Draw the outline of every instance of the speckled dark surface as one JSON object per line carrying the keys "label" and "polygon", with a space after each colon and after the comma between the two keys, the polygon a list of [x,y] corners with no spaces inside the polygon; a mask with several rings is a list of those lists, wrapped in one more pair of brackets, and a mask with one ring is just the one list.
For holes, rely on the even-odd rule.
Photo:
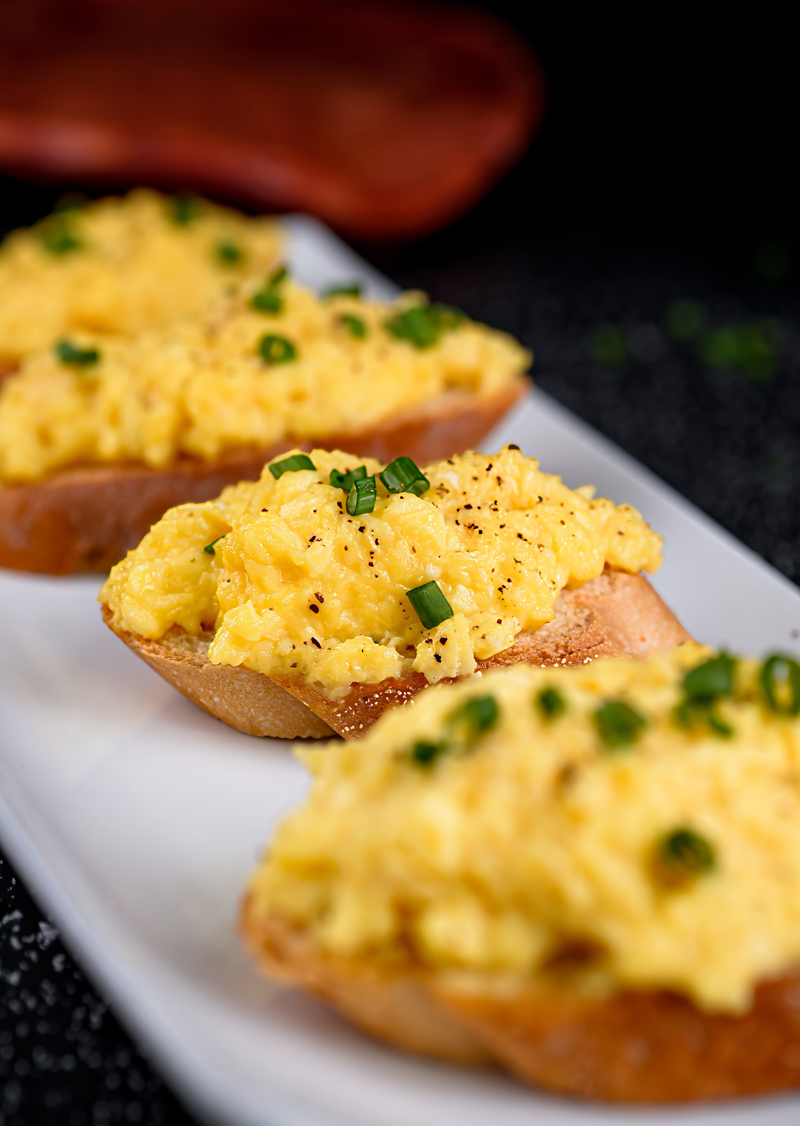
{"label": "speckled dark surface", "polygon": [[[396,281],[422,289],[518,336],[535,351],[537,382],[683,493],[791,578],[800,579],[800,303],[796,208],[794,88],[787,54],[798,19],[794,13],[727,23],[723,30],[697,21],[687,29],[676,15],[647,23],[588,5],[582,13],[529,22],[522,28],[539,48],[551,79],[551,116],[528,159],[473,215],[439,236],[406,248],[359,248]],[[0,1126],[32,1124],[187,1123],[193,1120],[129,1039],[5,862],[0,873]],[[712,369],[697,356],[704,343],[677,342],[664,328],[665,311],[676,298],[700,301],[708,312],[708,331],[772,319],[778,326],[775,374],[760,382],[733,366]],[[8,179],[0,182],[0,228],[31,221],[47,211],[57,191]],[[767,282],[753,265],[760,247],[777,238],[783,277]],[[620,330],[603,350],[597,334],[604,324]]]}

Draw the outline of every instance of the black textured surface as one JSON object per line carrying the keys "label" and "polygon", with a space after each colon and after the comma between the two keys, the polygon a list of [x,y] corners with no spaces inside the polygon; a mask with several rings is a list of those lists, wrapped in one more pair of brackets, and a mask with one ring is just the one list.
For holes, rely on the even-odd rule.
{"label": "black textured surface", "polygon": [[[617,442],[789,576],[800,579],[800,362],[796,155],[796,8],[713,23],[710,16],[628,17],[603,4],[529,11],[520,25],[538,48],[550,78],[551,114],[528,159],[471,216],[439,236],[408,247],[360,249],[395,280],[462,307],[472,315],[513,333],[535,350],[537,383]],[[121,1028],[6,864],[0,870],[0,1125],[193,1122]],[[29,222],[46,212],[58,193],[52,188],[0,180],[0,228]],[[664,328],[667,311],[676,298],[703,303],[708,325],[693,341],[678,341]],[[718,330],[744,327],[757,344],[719,367],[708,366],[708,350],[720,357]]]}

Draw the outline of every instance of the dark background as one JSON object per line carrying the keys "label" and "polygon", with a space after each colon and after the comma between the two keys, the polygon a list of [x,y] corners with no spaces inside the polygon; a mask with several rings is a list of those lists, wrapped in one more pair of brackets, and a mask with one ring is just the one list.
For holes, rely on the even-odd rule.
{"label": "dark background", "polygon": [[[534,350],[537,382],[663,477],[791,578],[800,577],[800,457],[797,440],[800,415],[800,253],[797,179],[800,9],[751,6],[747,15],[671,7],[661,15],[597,4],[530,5],[524,16],[506,4],[484,5],[508,17],[538,52],[549,82],[549,116],[527,157],[474,212],[437,236],[402,246],[360,246],[362,253],[401,284],[422,289],[518,336]],[[134,1047],[5,863],[0,872],[0,1125],[190,1122],[190,1117]],[[34,221],[48,211],[63,189],[0,177],[0,230]]]}

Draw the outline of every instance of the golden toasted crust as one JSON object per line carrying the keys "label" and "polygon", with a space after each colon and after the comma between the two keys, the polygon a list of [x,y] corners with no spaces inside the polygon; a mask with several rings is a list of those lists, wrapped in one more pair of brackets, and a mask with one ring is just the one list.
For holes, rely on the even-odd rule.
{"label": "golden toasted crust", "polygon": [[[556,619],[534,632],[521,632],[511,647],[489,658],[477,661],[478,672],[523,662],[541,666],[576,666],[601,656],[644,656],[654,651],[666,652],[690,637],[643,576],[607,572],[576,590],[562,592],[555,605]],[[358,684],[341,700],[330,701],[305,682],[273,678],[288,692],[302,700],[338,733],[349,738],[361,738],[385,710],[405,703],[429,684],[421,673],[412,673],[401,678],[385,680],[378,685]]]}
{"label": "golden toasted crust", "polygon": [[[212,664],[207,657],[208,646],[213,636],[210,632],[196,637],[176,629],[157,642],[123,631],[115,631],[135,653],[182,694],[215,717],[248,734],[285,739],[331,737],[335,732],[302,703],[262,674],[240,667]],[[111,611],[103,605],[103,619],[111,626]]]}
{"label": "golden toasted crust", "polygon": [[[209,462],[183,458],[170,468],[157,470],[135,465],[71,469],[30,484],[0,485],[0,559],[5,568],[45,573],[105,572],[135,546],[168,508],[181,503],[214,499],[227,485],[258,477],[265,463],[288,448],[311,448],[311,444],[287,440],[267,449],[235,451]],[[475,446],[524,392],[530,384],[521,377],[500,392],[485,396],[453,391],[420,408],[410,410],[363,431],[329,436],[315,444],[387,461],[404,454],[423,464]]]}
{"label": "golden toasted crust", "polygon": [[[385,710],[403,704],[429,685],[422,674],[416,673],[376,684],[354,684],[342,700],[330,701],[312,686],[226,665],[212,666],[206,655],[211,635],[197,639],[174,629],[165,638],[151,642],[113,626],[111,611],[103,606],[104,619],[122,640],[177,689],[212,714],[247,733],[279,737],[322,737],[335,732],[347,738],[361,738]],[[601,656],[642,656],[654,651],[667,651],[690,637],[643,576],[609,571],[574,591],[563,591],[556,603],[556,619],[533,633],[520,633],[514,645],[490,658],[476,662],[480,671],[522,662],[540,665],[579,665]],[[308,715],[302,731],[299,717]]]}
{"label": "golden toasted crust", "polygon": [[748,1013],[735,1016],[702,1012],[687,998],[666,991],[622,992],[606,996],[590,996],[571,986],[566,977],[546,976],[522,989],[488,993],[476,986],[468,992],[414,964],[381,965],[334,957],[317,947],[305,933],[278,916],[259,916],[248,896],[243,904],[240,926],[245,941],[266,974],[323,997],[363,1029],[406,1050],[462,1064],[497,1063],[531,1084],[553,1091],[589,1099],[618,1102],[661,1103],[736,1097],[800,1087],[800,972],[758,984]]}

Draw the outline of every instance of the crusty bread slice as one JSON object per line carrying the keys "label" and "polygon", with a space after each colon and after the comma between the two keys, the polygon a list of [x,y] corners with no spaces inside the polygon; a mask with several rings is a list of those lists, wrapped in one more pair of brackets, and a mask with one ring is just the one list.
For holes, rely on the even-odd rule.
{"label": "crusty bread slice", "polygon": [[[374,684],[356,684],[342,700],[330,701],[311,685],[301,681],[269,678],[263,674],[226,665],[213,666],[206,656],[211,633],[198,638],[174,629],[162,640],[151,641],[115,628],[120,638],[173,686],[211,714],[247,733],[283,738],[322,737],[334,732],[349,738],[362,737],[386,709],[405,703],[429,684],[419,672]],[[575,591],[563,591],[556,603],[556,619],[534,632],[520,634],[512,647],[477,663],[480,671],[522,662],[543,665],[579,665],[600,656],[644,656],[654,651],[667,651],[690,637],[643,576],[608,571]],[[113,630],[111,611],[103,606],[104,619]]]}
{"label": "crusty bread slice", "polygon": [[472,981],[472,989],[414,965],[388,966],[335,957],[322,950],[302,931],[280,917],[258,915],[249,896],[243,904],[240,925],[244,939],[265,973],[306,990],[332,1004],[361,1028],[400,1048],[460,1064],[498,1063],[527,1082],[555,1092],[604,1101],[659,1103],[732,1097],[791,1089],[800,1086],[800,971],[758,984],[749,1010],[741,1015],[703,1013],[689,999],[667,991],[621,992],[602,996],[577,989],[567,972],[555,970],[521,989],[487,989]]}
{"label": "crusty bread slice", "polygon": [[56,473],[41,481],[28,484],[0,485],[0,565],[17,570],[54,574],[106,571],[136,545],[167,509],[178,504],[213,499],[228,485],[258,477],[265,463],[285,450],[323,445],[387,462],[402,454],[422,465],[476,446],[530,385],[523,376],[499,391],[485,396],[453,390],[428,403],[408,410],[369,428],[299,443],[289,438],[270,448],[233,451],[209,462],[186,458],[163,470],[134,465],[80,468]]}

